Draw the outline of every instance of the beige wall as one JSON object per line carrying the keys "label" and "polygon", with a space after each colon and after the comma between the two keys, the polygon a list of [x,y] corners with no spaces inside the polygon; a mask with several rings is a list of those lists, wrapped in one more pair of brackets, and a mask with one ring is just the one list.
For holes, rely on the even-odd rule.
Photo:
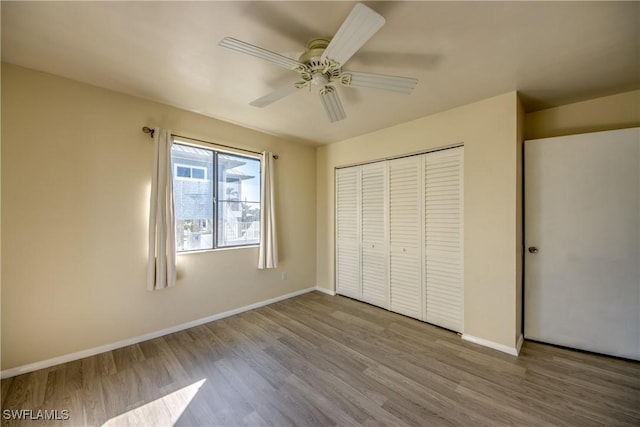
{"label": "beige wall", "polygon": [[[314,286],[316,254],[316,149],[174,108],[4,63],[2,70],[2,293],[1,330],[3,370],[123,340]],[[144,125],[164,127],[183,135],[261,151],[266,149],[278,153],[276,180],[281,266],[277,271],[257,271],[257,247],[178,256],[179,286],[151,293],[145,287],[148,201],[150,185],[152,142],[140,129]],[[288,281],[281,281],[281,272],[288,271]]]}
{"label": "beige wall", "polygon": [[640,89],[610,96],[603,97],[526,114],[525,119],[525,139],[534,139],[609,130],[620,129],[640,126]]}
{"label": "beige wall", "polygon": [[516,318],[520,310],[518,296],[520,281],[521,236],[518,204],[521,199],[518,174],[519,149],[518,132],[518,100],[517,93],[513,92],[472,104],[365,135],[318,148],[318,174],[317,285],[331,290],[335,288],[334,277],[334,171],[336,167],[463,143],[465,147],[464,190],[465,203],[464,216],[465,296],[464,333],[510,347],[515,347],[519,324]]}

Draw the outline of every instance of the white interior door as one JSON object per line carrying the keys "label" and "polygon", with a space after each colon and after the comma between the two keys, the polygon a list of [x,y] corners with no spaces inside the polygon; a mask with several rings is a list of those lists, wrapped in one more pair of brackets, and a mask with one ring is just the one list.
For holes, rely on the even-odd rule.
{"label": "white interior door", "polygon": [[352,167],[336,170],[336,260],[336,293],[358,299],[361,299],[360,244],[360,205],[359,201],[360,195],[360,167]]}
{"label": "white interior door", "polygon": [[390,160],[388,164],[389,190],[389,226],[390,310],[416,318],[423,319],[422,268],[422,196],[422,159],[419,155],[406,158]]}
{"label": "white interior door", "polygon": [[387,162],[383,161],[361,166],[361,244],[362,300],[381,307],[388,308],[389,284],[387,264],[388,264],[386,200],[387,202]]}
{"label": "white interior door", "polygon": [[631,129],[535,140],[525,142],[525,254],[524,325],[526,338],[581,349],[640,360],[640,129]]}

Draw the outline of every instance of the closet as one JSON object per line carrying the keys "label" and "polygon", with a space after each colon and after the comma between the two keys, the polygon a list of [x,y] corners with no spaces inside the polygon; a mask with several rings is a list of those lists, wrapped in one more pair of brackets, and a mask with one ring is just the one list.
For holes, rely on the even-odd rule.
{"label": "closet", "polygon": [[336,293],[456,331],[462,332],[463,324],[463,215],[463,146],[423,154],[336,169]]}

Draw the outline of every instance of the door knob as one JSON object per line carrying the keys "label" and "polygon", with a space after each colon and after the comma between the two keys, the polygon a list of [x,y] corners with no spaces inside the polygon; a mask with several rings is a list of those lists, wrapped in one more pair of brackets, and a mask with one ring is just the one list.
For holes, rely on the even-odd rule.
{"label": "door knob", "polygon": [[528,248],[528,251],[533,254],[538,253],[538,248],[534,246],[532,246]]}

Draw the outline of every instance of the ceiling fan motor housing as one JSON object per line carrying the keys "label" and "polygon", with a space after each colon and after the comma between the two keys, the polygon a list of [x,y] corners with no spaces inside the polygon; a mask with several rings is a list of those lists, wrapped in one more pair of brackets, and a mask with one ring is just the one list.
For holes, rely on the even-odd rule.
{"label": "ceiling fan motor housing", "polygon": [[300,62],[310,67],[318,67],[322,66],[322,62],[320,59],[322,55],[326,49],[331,39],[325,38],[316,38],[309,41],[306,45],[306,49],[304,53],[299,57],[299,62]]}
{"label": "ceiling fan motor housing", "polygon": [[300,70],[303,79],[317,86],[324,86],[332,80],[340,75],[341,71],[340,65],[330,60],[321,60],[323,54],[330,42],[329,38],[316,38],[309,41],[306,45],[306,50],[299,58],[299,62],[305,65],[306,70]]}

